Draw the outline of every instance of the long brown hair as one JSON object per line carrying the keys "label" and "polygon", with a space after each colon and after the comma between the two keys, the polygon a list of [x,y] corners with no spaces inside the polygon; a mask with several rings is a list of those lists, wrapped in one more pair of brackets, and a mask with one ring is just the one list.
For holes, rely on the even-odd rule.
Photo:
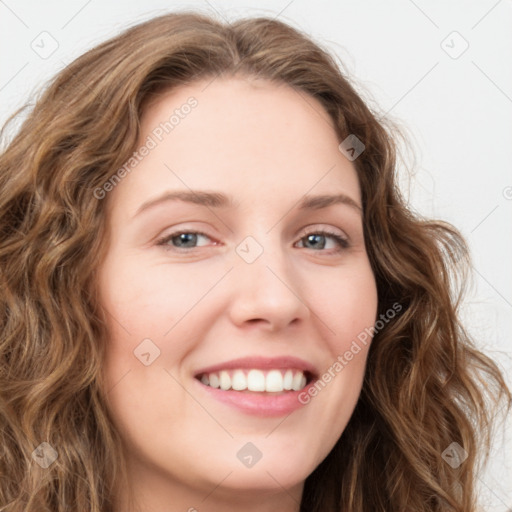
{"label": "long brown hair", "polygon": [[[94,270],[103,261],[107,240],[105,221],[108,197],[100,201],[95,193],[133,153],[139,136],[139,122],[145,103],[163,91],[204,78],[213,80],[222,76],[252,76],[287,84],[304,96],[318,99],[332,118],[340,142],[354,134],[366,148],[354,162],[361,184],[367,249],[377,283],[380,315],[399,302],[402,306],[401,314],[376,332],[370,351],[361,395],[347,427],[328,456],[305,481],[301,510],[311,512],[475,511],[475,482],[480,459],[488,453],[494,415],[503,398],[509,409],[512,397],[498,366],[475,347],[458,318],[458,309],[468,268],[468,249],[458,230],[446,223],[421,218],[407,207],[396,185],[397,134],[369,109],[342,72],[338,60],[291,26],[269,18],[245,19],[228,24],[189,11],[164,15],[133,27],[82,55],[59,73],[46,88],[0,157],[0,510],[4,512],[60,512],[69,511],[113,512],[113,494],[120,481],[127,487],[122,443],[107,407],[101,369],[108,332],[98,299]],[[448,464],[443,454],[452,445],[467,457],[459,466]],[[37,456],[52,454],[45,441],[59,455],[47,469],[36,463]]]}

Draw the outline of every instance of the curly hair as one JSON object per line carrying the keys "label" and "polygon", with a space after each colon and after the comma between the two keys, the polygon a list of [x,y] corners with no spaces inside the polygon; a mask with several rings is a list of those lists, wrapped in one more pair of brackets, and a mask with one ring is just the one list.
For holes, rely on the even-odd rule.
{"label": "curly hair", "polygon": [[[403,312],[375,334],[369,353],[361,394],[350,421],[333,449],[305,481],[301,510],[311,512],[404,512],[476,512],[476,479],[479,463],[488,457],[495,413],[502,401],[510,408],[512,396],[498,365],[478,349],[462,325],[458,311],[470,265],[467,245],[459,232],[449,223],[425,219],[408,207],[397,186],[398,132],[372,112],[351,84],[335,57],[289,24],[263,17],[222,23],[203,14],[185,11],[160,16],[139,24],[86,52],[57,74],[38,97],[19,129],[0,154],[0,506],[2,512],[114,511],[113,494],[119,482],[127,482],[122,442],[107,406],[102,367],[108,335],[95,273],[106,253],[108,233],[105,224],[108,199],[99,200],[94,193],[134,152],[140,132],[140,118],[148,101],[164,92],[198,80],[229,76],[259,77],[292,87],[302,95],[317,98],[332,118],[340,142],[352,134],[365,143],[365,150],[354,162],[362,192],[365,242],[378,290],[378,313],[383,313],[399,301]],[[42,441],[59,450],[57,459],[47,469],[34,461]],[[455,441],[466,451],[467,459],[455,469],[441,455]]]}

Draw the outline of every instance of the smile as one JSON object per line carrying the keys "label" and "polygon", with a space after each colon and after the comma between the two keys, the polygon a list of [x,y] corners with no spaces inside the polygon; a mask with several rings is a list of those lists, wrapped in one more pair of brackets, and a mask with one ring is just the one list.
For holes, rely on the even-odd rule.
{"label": "smile", "polygon": [[203,384],[212,388],[219,389],[226,391],[230,390],[239,391],[278,393],[288,391],[299,391],[303,389],[311,379],[311,375],[307,372],[297,369],[288,369],[284,370],[278,369],[263,370],[257,369],[234,369],[201,374],[197,377]]}

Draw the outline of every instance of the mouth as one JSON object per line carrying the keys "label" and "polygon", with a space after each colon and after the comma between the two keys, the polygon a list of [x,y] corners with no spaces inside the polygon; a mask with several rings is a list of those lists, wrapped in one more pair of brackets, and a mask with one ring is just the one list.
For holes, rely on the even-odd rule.
{"label": "mouth", "polygon": [[194,377],[207,387],[225,391],[235,391],[248,394],[251,393],[276,395],[283,394],[290,392],[297,392],[302,390],[315,380],[314,374],[309,371],[296,368],[275,368],[271,369],[247,368],[236,368],[234,369],[227,369],[218,371],[204,372],[198,374]]}
{"label": "mouth", "polygon": [[286,355],[278,357],[263,357],[259,355],[255,355],[223,362],[204,368],[198,369],[194,375],[194,379],[197,383],[198,389],[206,398],[222,404],[240,413],[265,418],[288,415],[304,407],[307,401],[301,400],[301,395],[308,392],[308,388],[314,385],[318,378],[319,373],[314,365],[308,360]]}

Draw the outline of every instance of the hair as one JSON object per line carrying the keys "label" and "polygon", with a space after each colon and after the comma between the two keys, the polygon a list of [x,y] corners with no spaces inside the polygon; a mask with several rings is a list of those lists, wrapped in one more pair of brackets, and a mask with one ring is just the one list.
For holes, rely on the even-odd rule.
{"label": "hair", "polygon": [[[102,367],[108,336],[105,317],[98,299],[96,273],[108,247],[107,200],[99,200],[94,193],[133,153],[140,135],[140,119],[147,102],[170,90],[203,79],[223,77],[259,78],[290,86],[305,97],[315,97],[329,113],[340,141],[353,134],[364,143],[365,149],[353,163],[359,176],[363,207],[365,243],[377,285],[379,315],[400,303],[402,312],[375,333],[369,352],[362,390],[350,420],[334,448],[305,481],[301,510],[311,512],[365,512],[442,511],[475,512],[476,479],[481,462],[488,457],[495,414],[502,399],[510,409],[512,395],[497,364],[477,348],[460,321],[459,309],[470,264],[468,248],[461,234],[449,223],[425,219],[410,209],[397,187],[397,134],[363,102],[334,56],[292,26],[263,16],[224,23],[194,11],[165,14],[134,26],[86,52],[62,70],[47,85],[0,156],[0,510],[4,512],[61,512],[69,510],[114,511],[114,495],[119,484],[128,487],[122,441],[109,411]],[[47,469],[36,463],[35,449],[45,441],[59,453],[57,458]],[[443,460],[443,451],[456,441],[468,456],[456,469]],[[11,116],[3,129],[19,115],[23,108]]]}

